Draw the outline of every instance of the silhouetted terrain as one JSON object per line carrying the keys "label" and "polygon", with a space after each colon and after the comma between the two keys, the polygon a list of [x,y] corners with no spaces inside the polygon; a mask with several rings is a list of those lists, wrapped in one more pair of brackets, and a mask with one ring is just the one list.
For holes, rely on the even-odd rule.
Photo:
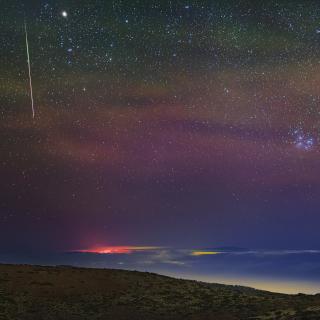
{"label": "silhouetted terrain", "polygon": [[320,295],[311,296],[307,295],[288,295],[267,292],[244,287],[213,284],[171,278],[154,274],[130,271],[102,269],[90,269],[67,267],[50,267],[19,265],[0,265],[0,319],[20,320],[65,320],[107,319],[118,320],[128,319],[132,320],[175,319],[199,319],[203,320],[238,319],[320,319]]}

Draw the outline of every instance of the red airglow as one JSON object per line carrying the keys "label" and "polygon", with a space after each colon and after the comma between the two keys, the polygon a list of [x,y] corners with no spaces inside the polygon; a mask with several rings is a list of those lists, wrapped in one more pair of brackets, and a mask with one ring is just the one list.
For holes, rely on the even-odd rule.
{"label": "red airglow", "polygon": [[88,249],[80,250],[75,250],[78,252],[89,253],[108,254],[129,254],[138,251],[153,250],[159,248],[157,247],[137,246],[107,246],[103,247],[96,247]]}

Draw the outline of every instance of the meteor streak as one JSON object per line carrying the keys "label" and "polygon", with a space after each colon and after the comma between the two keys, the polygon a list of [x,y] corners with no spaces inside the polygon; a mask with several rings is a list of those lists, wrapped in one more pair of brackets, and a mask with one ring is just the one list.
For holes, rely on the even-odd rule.
{"label": "meteor streak", "polygon": [[34,103],[33,92],[32,83],[31,70],[30,61],[29,46],[28,41],[27,26],[26,22],[24,23],[25,33],[26,49],[27,53],[28,71],[29,77],[30,95],[31,99],[32,115],[33,119],[35,116]]}

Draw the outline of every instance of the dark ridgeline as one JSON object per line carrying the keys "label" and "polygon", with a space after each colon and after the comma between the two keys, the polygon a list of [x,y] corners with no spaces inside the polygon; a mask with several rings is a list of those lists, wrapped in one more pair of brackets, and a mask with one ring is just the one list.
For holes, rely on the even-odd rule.
{"label": "dark ridgeline", "polygon": [[231,286],[176,279],[151,273],[110,269],[88,269],[65,266],[50,267],[22,265],[0,265],[0,316],[1,320],[18,319],[55,319],[66,320],[75,319],[79,320],[96,319],[149,319],[200,319],[215,320],[230,319],[281,319],[285,320],[294,319],[320,319],[320,295],[311,296],[302,294],[289,295],[267,292],[239,286]]}

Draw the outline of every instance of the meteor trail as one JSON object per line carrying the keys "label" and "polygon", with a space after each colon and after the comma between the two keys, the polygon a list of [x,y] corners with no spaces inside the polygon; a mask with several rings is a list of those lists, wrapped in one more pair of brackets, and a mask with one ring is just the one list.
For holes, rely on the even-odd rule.
{"label": "meteor trail", "polygon": [[33,93],[32,83],[31,70],[30,61],[29,46],[28,42],[27,25],[25,21],[24,25],[25,31],[25,35],[26,47],[27,55],[28,69],[29,77],[30,95],[31,99],[32,115],[33,119],[35,116],[34,104]]}

